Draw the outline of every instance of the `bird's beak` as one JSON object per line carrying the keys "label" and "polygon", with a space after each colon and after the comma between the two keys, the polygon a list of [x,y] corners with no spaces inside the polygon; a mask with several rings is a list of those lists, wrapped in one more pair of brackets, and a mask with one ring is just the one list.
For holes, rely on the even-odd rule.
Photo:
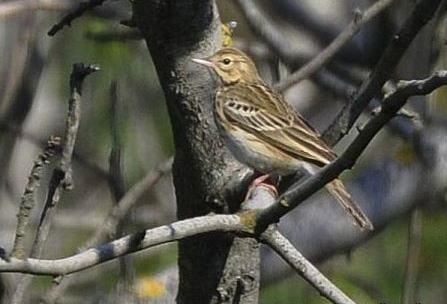
{"label": "bird's beak", "polygon": [[192,61],[196,62],[196,63],[210,67],[214,67],[214,63],[208,60],[202,59],[197,59],[193,58]]}

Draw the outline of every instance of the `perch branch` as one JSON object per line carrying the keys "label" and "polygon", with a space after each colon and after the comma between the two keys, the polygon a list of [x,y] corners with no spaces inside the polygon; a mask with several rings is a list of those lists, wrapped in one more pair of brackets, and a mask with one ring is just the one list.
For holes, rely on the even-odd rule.
{"label": "perch branch", "polygon": [[[92,248],[73,256],[56,260],[43,260],[35,259],[19,260],[14,258],[7,260],[0,260],[0,272],[21,272],[34,274],[59,276],[80,271],[133,252],[207,232],[218,231],[233,232],[243,236],[253,236],[252,224],[254,212],[251,208],[264,208],[274,202],[274,198],[269,191],[260,186],[254,192],[250,200],[243,205],[245,212],[233,215],[215,215],[198,217],[180,221],[167,225],[126,236],[106,244]],[[327,279],[290,244],[274,227],[261,235],[261,239],[268,244],[285,259],[294,269],[323,295],[335,303],[346,300],[342,303],[354,303]]]}
{"label": "perch branch", "polygon": [[203,233],[214,231],[239,232],[250,232],[246,226],[243,217],[236,215],[213,215],[211,216],[204,216],[180,221],[123,237],[106,244],[95,247],[75,255],[66,258],[54,260],[47,260],[30,258],[25,260],[12,258],[7,261],[0,258],[0,272],[16,272],[33,274],[58,276],[76,272],[83,270],[127,254],[163,244],[175,241]]}

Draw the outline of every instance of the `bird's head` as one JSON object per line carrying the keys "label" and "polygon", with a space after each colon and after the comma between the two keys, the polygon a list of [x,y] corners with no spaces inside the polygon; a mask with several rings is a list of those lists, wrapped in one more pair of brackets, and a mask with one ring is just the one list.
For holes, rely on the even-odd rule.
{"label": "bird's head", "polygon": [[214,71],[222,82],[224,84],[233,84],[242,82],[249,83],[255,83],[261,81],[261,79],[254,63],[246,54],[241,51],[234,48],[222,48],[210,57],[202,59],[191,59],[195,62],[208,67]]}

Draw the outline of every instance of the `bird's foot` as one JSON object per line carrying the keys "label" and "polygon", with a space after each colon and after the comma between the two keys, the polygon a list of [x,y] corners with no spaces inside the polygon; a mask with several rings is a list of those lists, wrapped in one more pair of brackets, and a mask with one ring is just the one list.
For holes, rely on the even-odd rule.
{"label": "bird's foot", "polygon": [[271,192],[274,197],[278,197],[278,192],[275,186],[270,182],[266,182],[269,178],[270,180],[270,175],[266,174],[260,176],[253,180],[249,187],[246,195],[245,200],[246,201],[251,198],[252,194],[256,187],[257,187],[261,186],[265,188],[270,192]]}

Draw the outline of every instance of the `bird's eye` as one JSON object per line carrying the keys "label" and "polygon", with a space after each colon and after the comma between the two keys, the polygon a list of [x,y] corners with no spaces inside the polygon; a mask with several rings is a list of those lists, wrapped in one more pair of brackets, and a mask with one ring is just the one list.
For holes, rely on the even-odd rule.
{"label": "bird's eye", "polygon": [[232,62],[231,61],[229,58],[225,58],[222,60],[223,64],[228,65]]}

